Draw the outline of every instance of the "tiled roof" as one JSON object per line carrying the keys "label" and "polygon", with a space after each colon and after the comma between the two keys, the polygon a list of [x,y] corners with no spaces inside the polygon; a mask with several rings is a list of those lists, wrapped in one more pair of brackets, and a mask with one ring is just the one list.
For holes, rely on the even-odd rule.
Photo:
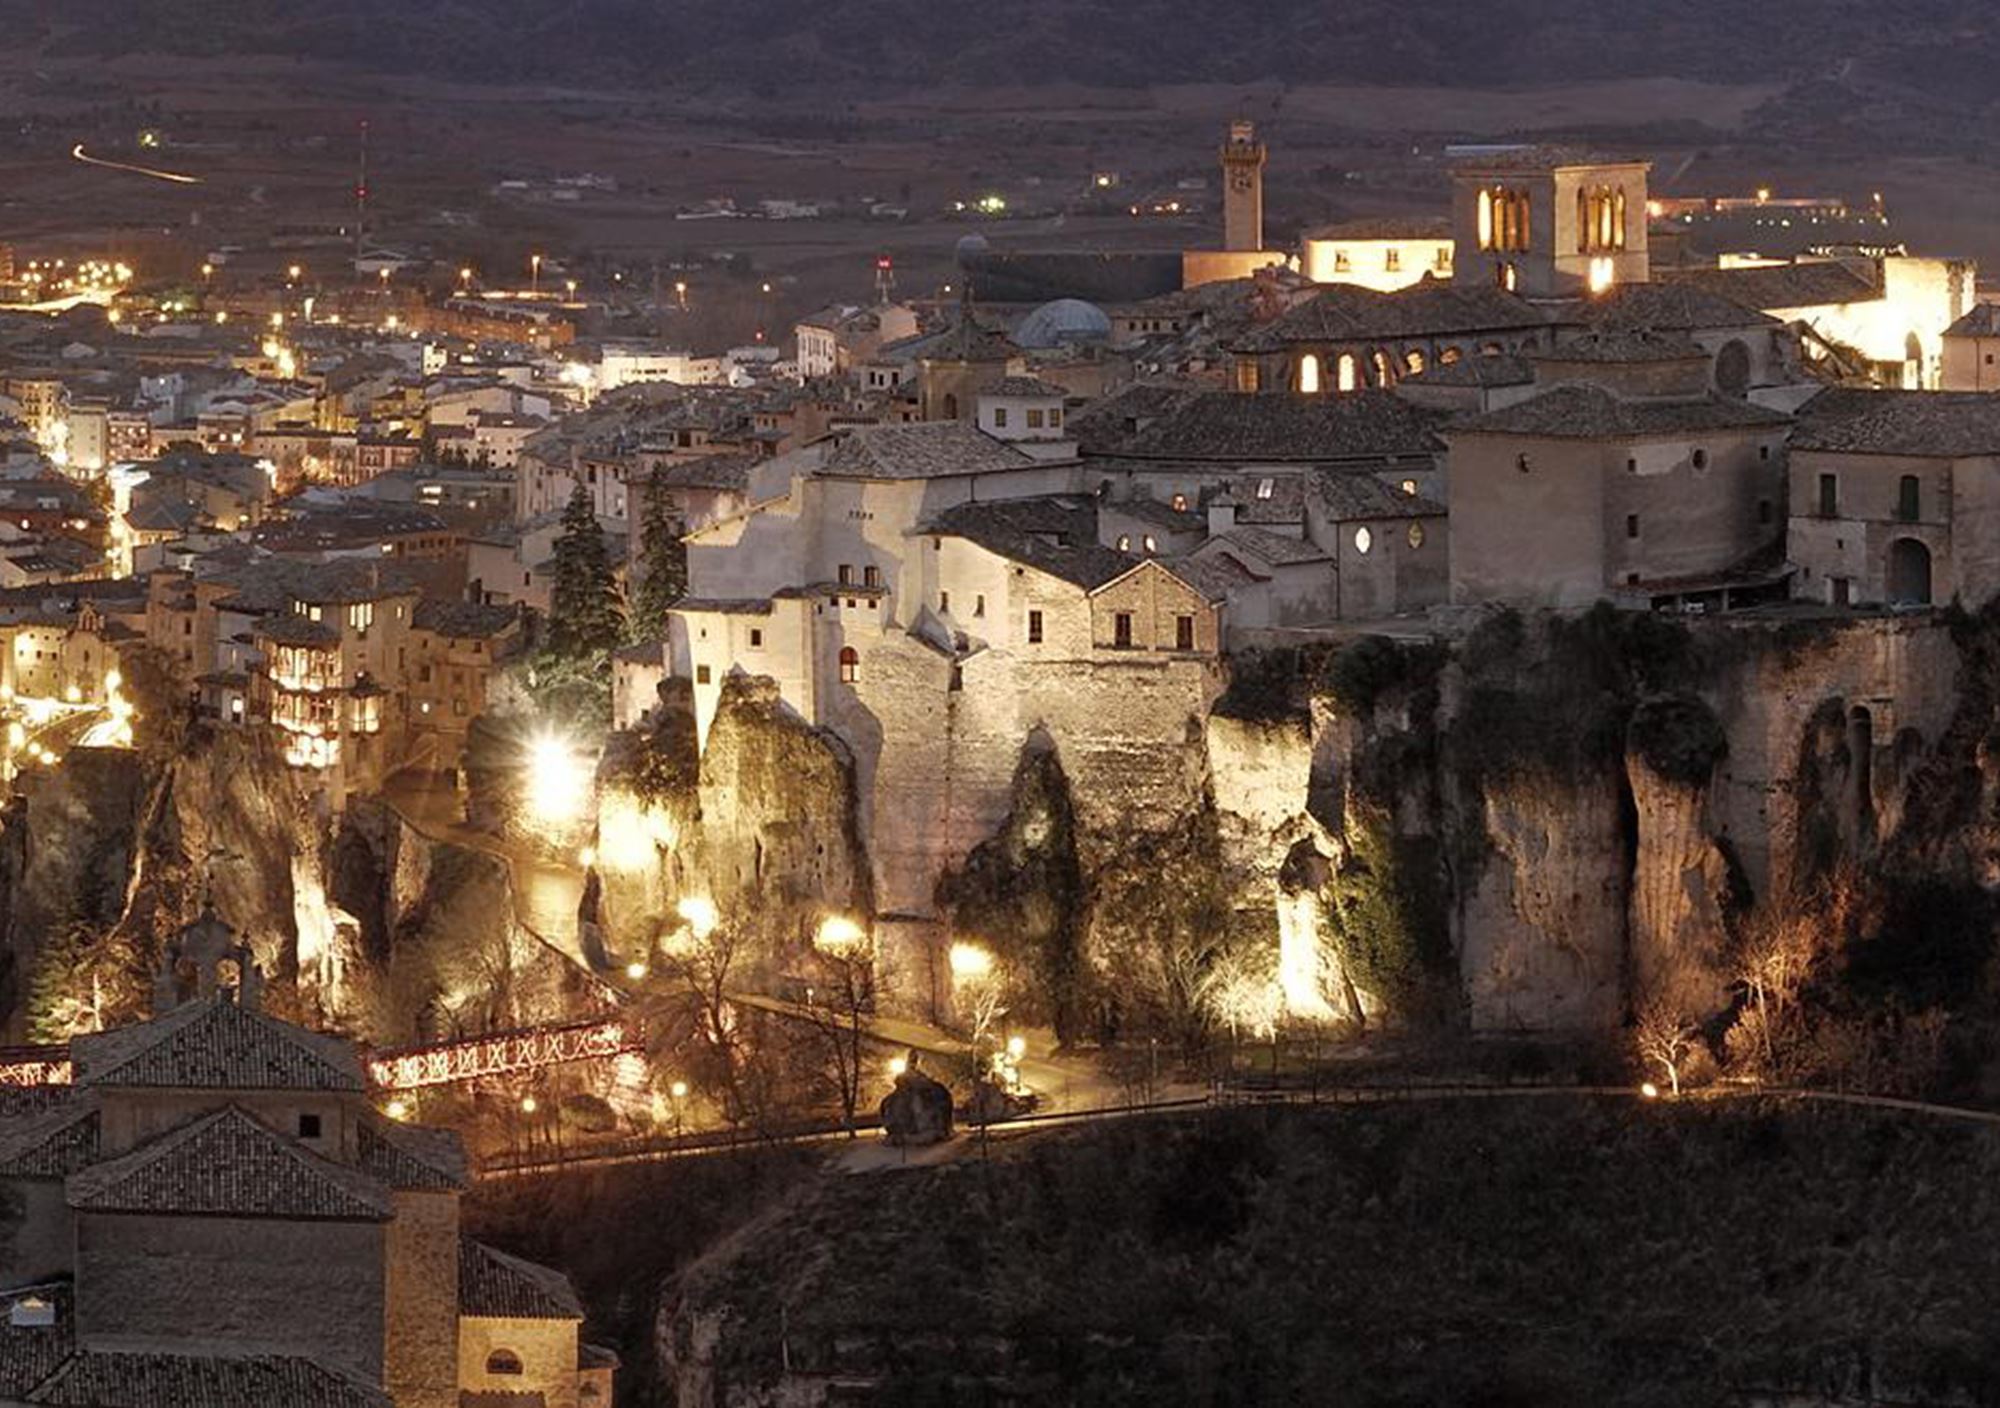
{"label": "tiled roof", "polygon": [[488,638],[501,634],[519,621],[519,613],[514,607],[490,605],[456,600],[444,601],[426,598],[418,602],[412,614],[413,628],[453,638]]}
{"label": "tiled roof", "polygon": [[330,646],[339,643],[340,631],[329,621],[315,621],[306,616],[290,613],[274,613],[259,620],[255,628],[257,635],[281,645],[314,646]]}
{"label": "tiled roof", "polygon": [[1238,527],[1215,536],[1211,541],[1242,550],[1271,565],[1290,565],[1327,560],[1331,555],[1311,541],[1274,533],[1255,527]]}
{"label": "tiled roof", "polygon": [[1108,512],[1145,522],[1172,532],[1200,531],[1206,526],[1205,516],[1190,510],[1175,509],[1171,504],[1141,497],[1117,501],[1105,506]]}
{"label": "tiled roof", "polygon": [[408,1125],[369,1115],[361,1120],[358,1133],[359,1168],[397,1191],[447,1191],[467,1187],[469,1181],[466,1154],[457,1131]]}
{"label": "tiled roof", "polygon": [[1576,321],[1607,330],[1640,328],[1661,331],[1684,331],[1776,325],[1778,320],[1725,294],[1694,282],[1632,282],[1619,285],[1569,306]]}
{"label": "tiled roof", "polygon": [[49,1109],[0,1123],[0,1177],[65,1177],[91,1164],[99,1156],[100,1116],[94,1094],[80,1093]]}
{"label": "tiled roof", "polygon": [[1445,506],[1423,495],[1407,493],[1392,487],[1370,474],[1322,472],[1313,479],[1313,490],[1324,517],[1335,522],[1365,519],[1435,517],[1447,513]]}
{"label": "tiled roof", "polygon": [[1682,434],[1734,429],[1776,428],[1790,423],[1791,418],[1775,410],[1717,396],[1668,402],[1622,400],[1600,387],[1565,384],[1510,407],[1461,420],[1446,428],[1445,435],[1484,434],[1563,438],[1611,438]]}
{"label": "tiled roof", "polygon": [[1304,521],[1306,496],[1306,476],[1300,473],[1247,475],[1231,488],[1227,496],[1237,507],[1236,522],[1250,524],[1294,524]]}
{"label": "tiled roof", "polygon": [[1488,387],[1522,385],[1533,381],[1533,370],[1527,358],[1514,354],[1490,354],[1464,357],[1450,363],[1434,363],[1421,373],[1406,375],[1399,380],[1399,386]]}
{"label": "tiled roof", "polygon": [[1022,375],[1002,377],[981,387],[980,394],[1000,397],[1065,398],[1069,395],[1068,389],[1033,376]]}
{"label": "tiled roof", "polygon": [[747,454],[717,454],[679,463],[661,466],[654,471],[650,481],[653,485],[669,488],[696,488],[740,491],[747,488],[751,471],[760,461],[758,456]]}
{"label": "tiled roof", "polygon": [[67,1203],[78,1210],[101,1212],[156,1212],[298,1219],[388,1220],[394,1213],[387,1187],[366,1173],[325,1159],[275,1132],[238,1107],[232,1106],[189,1122],[121,1156],[69,1177]]}
{"label": "tiled roof", "polygon": [[1947,329],[1944,335],[1958,337],[1987,337],[2000,336],[2000,304],[1981,303],[1976,305]]}
{"label": "tiled roof", "polygon": [[359,1092],[366,1089],[361,1064],[351,1043],[305,1030],[220,997],[187,1003],[154,1020],[71,1040],[71,1053],[78,1085],[341,1091]]}
{"label": "tiled roof", "polygon": [[2000,397],[1989,393],[1965,393],[1826,389],[1801,408],[1799,426],[1791,441],[1794,450],[1949,458],[2000,455]]}
{"label": "tiled roof", "polygon": [[546,1396],[540,1391],[520,1390],[472,1390],[460,1389],[457,1408],[547,1408]]}
{"label": "tiled roof", "polygon": [[1681,282],[1753,308],[1765,310],[1803,308],[1873,300],[1884,296],[1879,285],[1847,264],[1834,261],[1812,261],[1803,263],[1721,269],[1663,270],[1659,277],[1674,282]]}
{"label": "tiled roof", "polygon": [[858,427],[841,433],[829,442],[816,474],[833,477],[906,480],[996,472],[1033,466],[1039,462],[1014,447],[987,435],[965,422],[950,421]]}
{"label": "tiled roof", "polygon": [[711,598],[683,597],[672,605],[671,610],[682,613],[706,613],[736,615],[770,615],[772,610],[770,599],[761,598]]}
{"label": "tiled roof", "polygon": [[1300,345],[1340,344],[1540,329],[1553,321],[1550,314],[1517,295],[1488,284],[1461,284],[1428,279],[1395,292],[1381,292],[1356,285],[1334,284],[1270,322],[1247,332],[1231,348],[1242,353],[1277,351]]}
{"label": "tiled roof", "polygon": [[1089,591],[1129,570],[1137,559],[1098,543],[1095,505],[1089,500],[1071,495],[961,504],[942,513],[923,528],[923,532],[967,539],[1010,561],[1021,563]]}
{"label": "tiled roof", "polygon": [[1254,394],[1212,390],[1162,392],[1162,388],[1136,387],[1092,405],[1071,419],[1070,428],[1086,454],[1148,460],[1262,462],[1315,462],[1431,455],[1438,449],[1433,432],[1445,418],[1443,412],[1414,405],[1389,391],[1367,390],[1338,395],[1304,396],[1286,392]]}
{"label": "tiled roof", "polygon": [[459,1313],[463,1316],[487,1318],[582,1320],[583,1309],[567,1277],[559,1271],[504,1253],[469,1238],[461,1238],[459,1265]]}
{"label": "tiled roof", "polygon": [[1301,237],[1306,240],[1367,240],[1450,239],[1453,234],[1452,223],[1448,216],[1415,216],[1360,218],[1308,228]]}
{"label": "tiled roof", "polygon": [[1236,560],[1224,555],[1197,557],[1158,558],[1151,561],[1211,603],[1225,602],[1232,591],[1259,579]]}
{"label": "tiled roof", "polygon": [[390,1396],[309,1359],[291,1356],[234,1357],[85,1350],[76,1352],[25,1397],[28,1403],[76,1408],[280,1408],[392,1408]]}
{"label": "tiled roof", "polygon": [[1619,364],[1657,363],[1705,360],[1709,354],[1683,333],[1675,331],[1657,331],[1633,328],[1591,332],[1559,344],[1555,348],[1528,354],[1530,361],[1564,363]]}

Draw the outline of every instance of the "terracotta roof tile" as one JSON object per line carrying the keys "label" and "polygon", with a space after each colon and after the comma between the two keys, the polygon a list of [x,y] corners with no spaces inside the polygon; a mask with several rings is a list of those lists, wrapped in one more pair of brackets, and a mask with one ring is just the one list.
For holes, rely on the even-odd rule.
{"label": "terracotta roof tile", "polygon": [[354,1091],[366,1089],[360,1058],[350,1042],[305,1030],[220,997],[187,1003],[154,1020],[108,1032],[79,1036],[70,1045],[78,1085]]}
{"label": "terracotta roof tile", "polygon": [[826,453],[815,473],[823,476],[872,479],[909,480],[995,472],[1031,467],[1039,462],[1013,446],[996,439],[965,422],[949,421],[859,427],[840,433],[826,444]]}
{"label": "terracotta roof tile", "polygon": [[1591,439],[1683,434],[1734,429],[1777,428],[1792,422],[1784,413],[1718,396],[1667,402],[1622,400],[1602,388],[1580,384],[1560,386],[1512,406],[1462,420],[1446,428],[1445,435],[1482,434]]}
{"label": "terracotta roof tile", "polygon": [[156,1212],[298,1219],[388,1220],[394,1208],[385,1185],[368,1174],[320,1157],[233,1105],[183,1125],[123,1155],[70,1176],[66,1199],[73,1209],[95,1212]]}
{"label": "terracotta roof tile", "polygon": [[584,1311],[567,1277],[560,1272],[502,1252],[469,1238],[462,1238],[460,1246],[459,1275],[459,1313],[463,1316],[488,1318],[582,1320]]}

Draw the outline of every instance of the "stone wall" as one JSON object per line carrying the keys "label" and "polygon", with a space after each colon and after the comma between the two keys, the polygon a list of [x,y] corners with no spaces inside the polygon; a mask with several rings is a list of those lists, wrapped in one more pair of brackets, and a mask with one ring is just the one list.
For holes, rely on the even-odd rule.
{"label": "stone wall", "polygon": [[303,1355],[347,1368],[364,1379],[378,1381],[383,1371],[385,1227],[379,1223],[82,1213],[77,1217],[76,1314],[80,1341],[93,1348],[178,1351],[200,1341],[220,1351]]}
{"label": "stone wall", "polygon": [[459,1387],[458,1300],[459,1221],[457,1192],[397,1191],[394,1196],[396,1216],[387,1229],[385,1273],[385,1385],[398,1408],[457,1408]]}
{"label": "stone wall", "polygon": [[[504,1319],[466,1316],[459,1320],[458,1343],[459,1388],[466,1393],[540,1394],[546,1408],[578,1408],[578,1325],[574,1320]],[[487,1367],[496,1351],[503,1351],[520,1360],[521,1374],[490,1374]]]}

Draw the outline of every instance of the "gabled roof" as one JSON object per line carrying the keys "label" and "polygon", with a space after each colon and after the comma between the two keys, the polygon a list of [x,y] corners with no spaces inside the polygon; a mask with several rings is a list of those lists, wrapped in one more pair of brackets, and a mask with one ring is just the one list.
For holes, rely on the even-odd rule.
{"label": "gabled roof", "polygon": [[426,598],[418,602],[412,614],[413,628],[452,638],[490,638],[501,634],[519,622],[520,614],[516,608],[453,600],[438,600]]}
{"label": "gabled roof", "polygon": [[1463,284],[1429,279],[1390,293],[1349,284],[1327,285],[1319,294],[1239,338],[1230,350],[1249,353],[1277,351],[1300,345],[1345,344],[1538,329],[1551,324],[1551,314],[1515,294],[1486,283]]}
{"label": "gabled roof", "polygon": [[584,1311],[568,1278],[559,1271],[510,1255],[468,1238],[461,1238],[459,1262],[459,1315],[480,1318],[582,1320]]}
{"label": "gabled roof", "polygon": [[1292,565],[1330,560],[1331,554],[1309,540],[1274,533],[1255,527],[1237,527],[1217,535],[1209,540],[1250,555],[1272,566]]}
{"label": "gabled roof", "polygon": [[0,1177],[64,1177],[90,1165],[98,1156],[100,1132],[99,1110],[95,1096],[85,1091],[50,1108],[0,1124]]}
{"label": "gabled roof", "polygon": [[2000,306],[1992,303],[1979,303],[1949,327],[1944,335],[1950,337],[1989,337],[2000,336]]}
{"label": "gabled roof", "polygon": [[1558,387],[1507,408],[1464,419],[1445,428],[1445,435],[1480,434],[1579,439],[1639,437],[1737,429],[1775,428],[1790,424],[1792,418],[1779,411],[1718,396],[1669,401],[1624,400],[1599,387],[1574,383]]}
{"label": "gabled roof", "polygon": [[1149,558],[1132,565],[1124,572],[1093,589],[1094,593],[1131,574],[1150,569],[1163,571],[1194,591],[1207,602],[1214,604],[1226,602],[1230,592],[1259,579],[1242,565],[1226,555]]}
{"label": "gabled roof", "polygon": [[1257,393],[1136,386],[1091,405],[1070,419],[1069,430],[1087,455],[1142,460],[1256,462],[1320,462],[1432,455],[1436,450],[1435,430],[1446,418],[1445,413],[1404,400],[1392,392],[1372,389],[1337,395],[1307,396],[1286,392]]}
{"label": "gabled roof", "polygon": [[1821,392],[1800,409],[1800,423],[1791,440],[1793,450],[1945,458],[2000,455],[2000,397],[1993,394],[1910,391],[1877,391],[1831,388]]}
{"label": "gabled roof", "polygon": [[364,1172],[322,1158],[295,1141],[283,1137],[241,1109],[230,1106],[183,1125],[119,1157],[93,1166],[68,1178],[66,1197],[72,1209],[95,1212],[155,1212],[294,1219],[389,1220],[395,1213],[387,1186]]}
{"label": "gabled roof", "polygon": [[653,471],[649,481],[652,485],[668,488],[694,488],[741,491],[747,488],[751,471],[760,461],[760,457],[752,454],[734,453],[711,455],[688,461],[661,466]]}
{"label": "gabled roof", "polygon": [[101,1033],[78,1036],[70,1043],[76,1083],[83,1086],[175,1087],[232,1090],[273,1089],[362,1092],[365,1086],[361,1063],[351,1043],[291,1025],[221,996],[187,1003],[151,1021]]}
{"label": "gabled roof", "polygon": [[1030,375],[1000,377],[980,387],[979,394],[988,396],[1003,397],[1054,399],[1065,399],[1070,394],[1066,388]]}
{"label": "gabled roof", "polygon": [[857,427],[839,432],[827,442],[825,455],[814,474],[825,477],[898,480],[923,479],[996,472],[1033,467],[1041,462],[1013,446],[987,435],[966,422],[946,421]]}

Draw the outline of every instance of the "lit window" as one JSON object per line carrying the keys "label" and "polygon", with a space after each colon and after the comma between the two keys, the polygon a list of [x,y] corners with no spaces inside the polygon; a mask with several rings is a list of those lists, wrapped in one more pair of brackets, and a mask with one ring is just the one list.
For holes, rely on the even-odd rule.
{"label": "lit window", "polygon": [[1417,492],[1417,483],[1412,479],[1406,479],[1402,481],[1400,488],[1408,496],[1415,496]]}
{"label": "lit window", "polygon": [[1353,392],[1357,385],[1357,364],[1353,354],[1341,354],[1337,364],[1337,385],[1339,392]]}
{"label": "lit window", "polygon": [[1255,491],[1255,497],[1260,500],[1269,500],[1274,496],[1275,482],[1270,476],[1260,479]]}
{"label": "lit window", "polygon": [[712,675],[710,666],[706,664],[701,664],[696,666],[696,683],[704,685],[711,683]]}
{"label": "lit window", "polygon": [[839,674],[841,682],[851,684],[858,683],[860,662],[858,651],[852,647],[843,647],[839,654]]}
{"label": "lit window", "polygon": [[1365,555],[1371,550],[1373,541],[1370,529],[1366,525],[1356,528],[1353,538],[1353,542],[1357,552]]}
{"label": "lit window", "polygon": [[1307,394],[1316,394],[1321,390],[1320,367],[1319,359],[1316,355],[1308,353],[1301,356],[1298,368],[1298,391]]}
{"label": "lit window", "polygon": [[1171,505],[1176,512],[1186,512],[1188,508],[1188,500],[1186,494],[1176,494],[1172,496]]}
{"label": "lit window", "polygon": [[1406,537],[1409,547],[1413,550],[1421,549],[1425,540],[1425,531],[1421,523],[1412,522],[1408,528]]}
{"label": "lit window", "polygon": [[1143,547],[1146,552],[1152,553],[1157,551],[1156,538],[1152,535],[1146,535],[1143,540]]}

